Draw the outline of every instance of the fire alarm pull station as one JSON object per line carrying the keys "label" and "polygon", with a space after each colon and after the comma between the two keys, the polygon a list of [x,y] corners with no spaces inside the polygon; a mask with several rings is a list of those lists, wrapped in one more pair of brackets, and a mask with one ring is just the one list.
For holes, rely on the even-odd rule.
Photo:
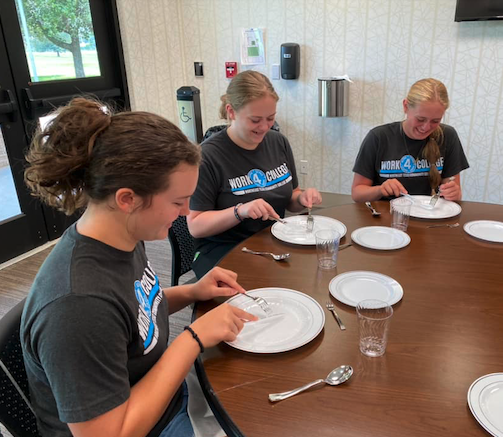
{"label": "fire alarm pull station", "polygon": [[233,78],[237,73],[237,62],[225,62],[226,72],[226,78]]}

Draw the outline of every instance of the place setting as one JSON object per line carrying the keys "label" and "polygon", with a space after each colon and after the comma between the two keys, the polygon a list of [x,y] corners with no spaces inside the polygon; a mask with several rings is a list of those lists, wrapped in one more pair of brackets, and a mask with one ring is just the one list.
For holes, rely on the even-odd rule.
{"label": "place setting", "polygon": [[430,204],[432,196],[420,195],[408,195],[405,197],[412,201],[410,212],[410,217],[424,219],[445,219],[454,217],[460,214],[462,210],[461,206],[455,202],[446,200],[440,196],[434,205]]}
{"label": "place setting", "polygon": [[242,351],[265,354],[289,351],[301,347],[316,338],[323,328],[325,323],[325,316],[324,311],[320,304],[307,294],[295,290],[277,287],[268,287],[249,290],[245,294],[240,293],[227,300],[227,303],[257,316],[259,320],[245,323],[242,330],[233,342],[226,342],[231,346]]}
{"label": "place setting", "polygon": [[315,234],[321,230],[334,230],[338,232],[341,239],[347,232],[347,227],[340,221],[333,218],[317,215],[296,215],[284,218],[280,221],[276,221],[271,227],[271,232],[274,237],[281,241],[292,244],[303,245],[315,245],[316,241]]}
{"label": "place setting", "polygon": [[391,227],[383,226],[367,226],[354,230],[351,235],[351,240],[357,244],[363,247],[376,250],[395,250],[403,248],[409,245],[411,238],[406,232],[408,226],[412,201],[405,197],[400,197],[390,201],[391,223]]}

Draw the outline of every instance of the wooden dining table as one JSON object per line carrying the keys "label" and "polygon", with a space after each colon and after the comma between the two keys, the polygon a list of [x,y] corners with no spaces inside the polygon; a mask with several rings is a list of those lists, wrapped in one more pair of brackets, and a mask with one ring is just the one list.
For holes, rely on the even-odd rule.
{"label": "wooden dining table", "polygon": [[[238,281],[247,290],[265,287],[280,287],[299,291],[313,297],[325,310],[325,326],[318,336],[304,346],[286,352],[266,354],[245,352],[224,343],[210,349],[200,356],[196,367],[203,390],[224,431],[230,436],[303,436],[385,437],[424,436],[480,436],[489,435],[472,416],[467,400],[468,387],[480,376],[503,371],[503,244],[480,240],[468,234],[462,225],[473,220],[503,220],[503,205],[459,201],[462,211],[455,217],[438,220],[410,219],[407,232],[411,239],[410,245],[397,250],[373,250],[355,244],[339,252],[337,267],[331,270],[318,269],[316,247],[291,244],[275,239],[269,227],[236,246],[218,265],[238,273]],[[360,352],[357,314],[354,307],[341,303],[329,294],[329,282],[337,275],[356,270],[377,272],[394,278],[404,289],[403,299],[394,305],[386,353],[381,357],[367,357]],[[322,210],[315,214],[334,218],[345,224],[347,231],[340,244],[350,242],[352,231],[365,226],[390,226],[389,202],[372,202],[381,215],[375,218],[363,204],[350,204]],[[345,383],[338,386],[321,385],[283,401],[271,403],[267,394],[286,391],[326,376],[333,369],[343,364],[352,365],[355,374]],[[288,261],[276,262],[270,257],[250,255],[241,251],[244,246],[256,250],[292,254]],[[328,300],[333,302],[347,329],[343,332],[325,306]],[[200,316],[223,301],[218,299],[198,304],[193,317]],[[459,223],[458,227],[427,228],[429,224]]]}

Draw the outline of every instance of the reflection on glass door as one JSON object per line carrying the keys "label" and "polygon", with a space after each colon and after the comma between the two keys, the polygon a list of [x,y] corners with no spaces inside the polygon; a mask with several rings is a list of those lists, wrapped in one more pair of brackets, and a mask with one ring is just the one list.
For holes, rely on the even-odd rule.
{"label": "reflection on glass door", "polygon": [[20,0],[16,0],[16,7],[32,82],[63,80],[90,77],[97,77],[101,75],[91,14],[89,0]]}
{"label": "reflection on glass door", "polygon": [[1,125],[0,126],[0,222],[4,221],[21,214],[21,211],[17,193],[14,182],[10,165],[7,154]]}

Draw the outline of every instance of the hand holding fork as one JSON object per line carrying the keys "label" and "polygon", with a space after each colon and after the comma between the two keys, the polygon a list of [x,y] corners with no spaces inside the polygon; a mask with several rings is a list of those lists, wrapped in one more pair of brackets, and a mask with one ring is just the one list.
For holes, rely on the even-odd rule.
{"label": "hand holding fork", "polygon": [[308,208],[307,226],[307,232],[312,232],[314,228],[314,219],[311,213],[311,209],[313,208]]}

